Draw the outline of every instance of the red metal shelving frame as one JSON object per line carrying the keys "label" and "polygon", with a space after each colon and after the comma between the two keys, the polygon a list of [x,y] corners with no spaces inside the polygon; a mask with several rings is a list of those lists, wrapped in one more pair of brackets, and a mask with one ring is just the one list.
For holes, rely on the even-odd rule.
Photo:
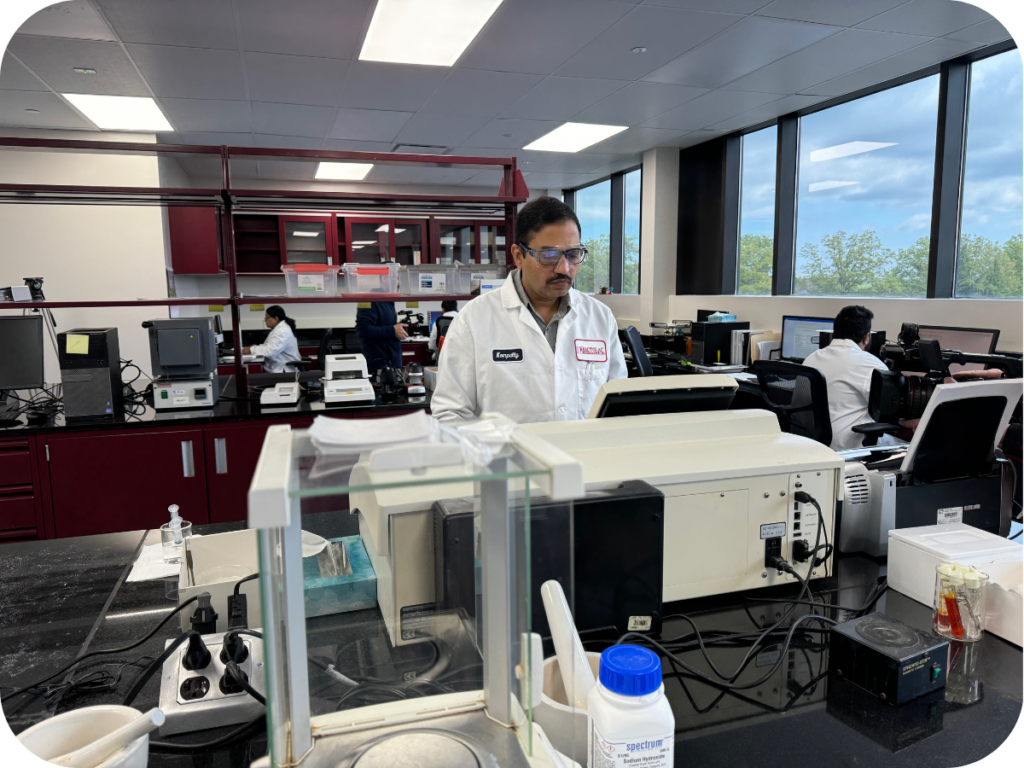
{"label": "red metal shelving frame", "polygon": [[[0,203],[14,204],[179,205],[218,206],[221,218],[221,241],[231,297],[225,298],[177,298],[124,301],[55,301],[10,303],[10,308],[39,309],[87,307],[222,305],[231,307],[234,348],[241,349],[240,306],[262,303],[350,303],[373,301],[394,301],[396,297],[358,298],[241,297],[238,292],[236,255],[231,217],[237,200],[267,203],[269,208],[291,200],[309,210],[317,210],[317,202],[336,203],[344,201],[391,203],[431,203],[443,210],[446,205],[468,204],[492,207],[496,213],[503,208],[507,242],[514,242],[514,221],[517,204],[527,201],[526,189],[515,158],[423,155],[393,153],[187,145],[0,137],[0,149],[12,149],[146,155],[217,155],[221,161],[221,189],[194,188],[125,187],[21,184],[0,183]],[[236,189],[231,185],[230,161],[247,157],[275,157],[331,161],[353,161],[390,165],[500,167],[504,178],[496,196],[441,196],[305,190]],[[239,388],[247,387],[247,372],[240,355],[236,357],[235,371]],[[378,215],[394,218],[401,214],[383,207]],[[460,296],[433,297],[429,300],[467,299]],[[403,297],[416,302],[420,297]]]}

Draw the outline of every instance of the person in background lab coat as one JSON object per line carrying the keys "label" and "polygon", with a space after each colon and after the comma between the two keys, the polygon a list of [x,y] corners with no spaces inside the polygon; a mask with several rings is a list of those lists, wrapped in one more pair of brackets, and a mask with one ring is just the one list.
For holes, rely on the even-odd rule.
{"label": "person in background lab coat", "polygon": [[[457,301],[451,300],[442,301],[442,317],[447,318],[454,318],[458,312],[458,305]],[[436,353],[438,350],[438,322],[439,318],[434,323],[431,329],[428,345],[429,350]]]}
{"label": "person in background lab coat", "polygon": [[299,370],[293,363],[302,362],[298,349],[295,334],[296,325],[294,320],[288,317],[282,307],[274,304],[265,311],[265,325],[271,329],[264,343],[243,348],[243,354],[250,354],[264,357],[263,368],[265,372],[285,372]]}
{"label": "person in background lab coat", "polygon": [[571,287],[579,268],[586,258],[578,219],[571,208],[553,197],[540,197],[523,206],[516,219],[516,242],[510,248],[517,267],[501,288],[471,300],[456,317],[447,333],[431,404],[432,414],[440,420],[473,419],[485,412],[500,412],[517,423],[585,419],[603,382],[628,376],[615,319],[609,307]]}

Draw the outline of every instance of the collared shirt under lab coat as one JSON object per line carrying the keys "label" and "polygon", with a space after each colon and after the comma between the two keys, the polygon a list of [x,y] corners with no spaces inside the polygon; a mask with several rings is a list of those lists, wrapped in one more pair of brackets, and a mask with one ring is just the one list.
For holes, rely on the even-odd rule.
{"label": "collared shirt under lab coat", "polygon": [[281,320],[269,333],[264,343],[250,347],[250,354],[264,357],[263,369],[267,372],[280,372],[297,370],[294,366],[288,366],[288,364],[301,361],[296,339],[290,326],[285,320]]}
{"label": "collared shirt under lab coat", "polygon": [[[428,345],[428,350],[437,352],[438,333],[437,322],[436,319],[433,325],[432,324]],[[459,312],[455,310],[453,311],[445,312],[441,317],[450,318],[455,317]]]}
{"label": "collared shirt under lab coat", "polygon": [[[826,379],[833,436],[831,446],[833,450],[860,448],[863,444],[863,435],[852,432],[852,427],[861,424],[874,422],[868,414],[868,401],[873,370],[888,370],[880,359],[861,349],[854,341],[847,339],[834,339],[828,347],[815,351],[804,360],[804,365],[819,370]],[[892,440],[880,441],[881,444]]]}
{"label": "collared shirt under lab coat", "polygon": [[437,385],[431,401],[432,414],[440,420],[473,419],[485,412],[499,412],[518,423],[585,419],[602,384],[611,379],[626,378],[627,371],[614,316],[604,303],[571,289],[571,309],[559,323],[554,353],[532,315],[518,295],[512,280],[506,280],[501,289],[474,298],[458,313],[447,334],[437,376]]}

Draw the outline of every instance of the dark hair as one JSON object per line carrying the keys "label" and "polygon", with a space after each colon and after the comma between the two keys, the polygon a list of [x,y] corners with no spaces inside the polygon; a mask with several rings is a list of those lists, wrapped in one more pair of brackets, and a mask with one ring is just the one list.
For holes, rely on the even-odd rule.
{"label": "dark hair", "polygon": [[516,218],[516,243],[526,244],[531,235],[539,231],[546,226],[570,220],[576,224],[578,231],[582,232],[578,218],[573,209],[558,199],[548,196],[541,196],[527,203],[520,210]]}
{"label": "dark hair", "polygon": [[833,339],[847,339],[860,343],[871,330],[871,322],[873,318],[873,313],[865,307],[857,305],[850,305],[842,309],[835,318],[833,332]]}
{"label": "dark hair", "polygon": [[454,300],[447,300],[441,302],[442,311],[444,312],[457,311],[458,307],[458,302]]}
{"label": "dark hair", "polygon": [[285,321],[290,327],[294,334],[297,329],[295,321],[287,316],[282,307],[278,305],[272,305],[265,310],[267,315],[276,319],[279,321]]}

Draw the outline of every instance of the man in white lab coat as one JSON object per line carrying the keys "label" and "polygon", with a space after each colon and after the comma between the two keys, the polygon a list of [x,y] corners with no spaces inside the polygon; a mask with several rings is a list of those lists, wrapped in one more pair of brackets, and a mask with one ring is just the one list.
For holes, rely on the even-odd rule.
{"label": "man in white lab coat", "polygon": [[[832,342],[828,347],[815,351],[804,360],[803,365],[818,369],[826,380],[833,437],[831,447],[834,451],[862,447],[863,436],[852,431],[853,426],[873,422],[867,412],[873,370],[889,370],[881,360],[866,351],[870,343],[872,312],[863,306],[852,305],[843,308],[835,318]],[[883,435],[878,444],[895,442],[889,435]]]}
{"label": "man in white lab coat", "polygon": [[447,335],[431,403],[432,413],[440,420],[472,419],[486,412],[499,412],[519,423],[585,419],[602,383],[627,376],[615,317],[605,304],[572,288],[578,269],[587,257],[587,248],[581,244],[580,223],[571,208],[555,198],[541,197],[523,206],[516,219],[516,243],[510,247],[517,268],[499,289],[473,299],[454,319]]}

